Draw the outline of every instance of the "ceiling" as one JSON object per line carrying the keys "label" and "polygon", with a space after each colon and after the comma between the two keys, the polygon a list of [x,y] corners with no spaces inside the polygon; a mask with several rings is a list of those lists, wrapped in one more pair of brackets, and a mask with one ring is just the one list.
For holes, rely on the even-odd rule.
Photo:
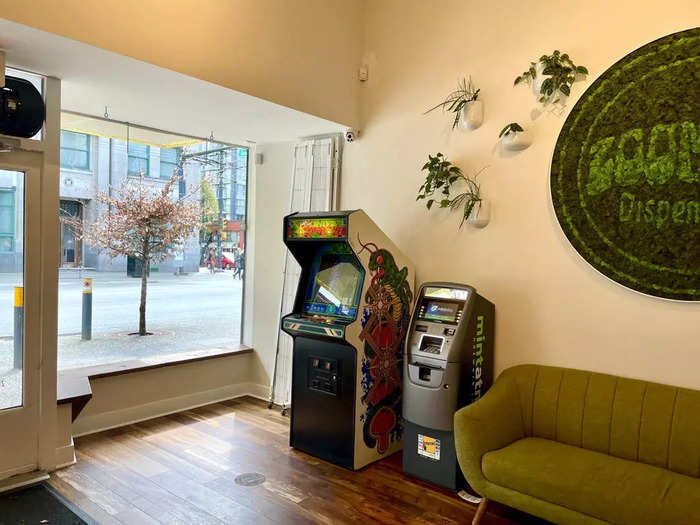
{"label": "ceiling", "polygon": [[8,66],[57,77],[62,80],[62,109],[102,117],[106,108],[111,119],[143,125],[202,138],[213,136],[216,141],[245,145],[256,143],[291,141],[303,137],[343,131],[344,126],[264,100],[108,51],[9,21],[0,18],[0,49],[6,50]]}

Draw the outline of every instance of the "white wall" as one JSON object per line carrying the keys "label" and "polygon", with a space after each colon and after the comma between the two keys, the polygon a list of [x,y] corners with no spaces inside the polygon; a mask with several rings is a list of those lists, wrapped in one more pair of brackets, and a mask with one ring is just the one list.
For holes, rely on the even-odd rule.
{"label": "white wall", "polygon": [[254,228],[254,252],[253,257],[254,271],[252,282],[254,292],[252,330],[252,345],[260,359],[267,375],[265,379],[256,379],[255,383],[269,382],[273,370],[283,278],[283,269],[285,249],[282,237],[282,221],[289,209],[289,194],[293,168],[294,143],[276,143],[256,146],[256,153],[263,153],[263,164],[256,166],[254,177]]}
{"label": "white wall", "polygon": [[[367,3],[365,57],[371,78],[362,86],[361,105],[364,123],[360,140],[345,148],[341,206],[346,209],[363,208],[417,264],[418,280],[452,280],[470,283],[497,305],[496,363],[498,371],[515,363],[531,362],[584,368],[700,388],[700,304],[684,304],[642,296],[607,280],[581,259],[562,234],[550,204],[549,169],[553,147],[566,115],[544,114],[533,120],[534,96],[526,87],[512,88],[514,78],[542,54],[558,49],[568,52],[576,62],[587,66],[591,73],[587,81],[574,85],[570,107],[597,75],[627,53],[653,39],[700,24],[700,3],[695,0],[669,0],[663,3],[634,0],[567,2],[532,0],[507,0],[493,4],[462,1],[385,0]],[[485,196],[492,200],[492,222],[485,230],[457,229],[458,216],[441,211],[428,212],[414,197],[423,177],[419,171],[428,153],[443,152],[468,172],[489,166],[480,178]],[[485,123],[477,131],[449,133],[449,118],[437,112],[424,116],[422,112],[442,99],[463,75],[471,75],[485,102]],[[517,121],[533,131],[534,145],[511,158],[499,156],[496,146],[498,131],[508,122]]]}

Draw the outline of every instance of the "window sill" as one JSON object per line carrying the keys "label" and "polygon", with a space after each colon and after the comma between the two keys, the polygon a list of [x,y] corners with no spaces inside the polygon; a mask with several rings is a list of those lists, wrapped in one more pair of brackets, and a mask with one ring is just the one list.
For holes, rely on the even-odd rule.
{"label": "window sill", "polygon": [[73,404],[72,420],[75,420],[92,396],[90,381],[96,379],[132,373],[207,360],[251,353],[254,348],[240,344],[229,347],[209,349],[141,359],[135,359],[94,366],[59,370],[57,380],[57,404]]}
{"label": "window sill", "polygon": [[94,175],[94,171],[92,169],[82,170],[84,169],[70,168],[60,167],[60,171],[61,173],[70,174],[89,175],[90,176]]}

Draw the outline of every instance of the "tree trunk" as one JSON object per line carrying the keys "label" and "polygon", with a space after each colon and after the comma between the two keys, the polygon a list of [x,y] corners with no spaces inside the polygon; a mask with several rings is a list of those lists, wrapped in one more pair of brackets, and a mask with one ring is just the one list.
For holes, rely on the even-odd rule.
{"label": "tree trunk", "polygon": [[146,309],[147,287],[148,269],[149,271],[150,261],[148,239],[144,244],[142,264],[141,291],[139,313],[139,335],[143,336],[147,335],[146,328]]}

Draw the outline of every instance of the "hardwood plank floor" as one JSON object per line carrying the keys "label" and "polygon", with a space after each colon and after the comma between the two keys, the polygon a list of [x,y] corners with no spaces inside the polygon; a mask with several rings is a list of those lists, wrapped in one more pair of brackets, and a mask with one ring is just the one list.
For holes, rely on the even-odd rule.
{"label": "hardwood plank floor", "polygon": [[[264,402],[250,398],[242,398],[211,405],[76,439],[77,464],[52,474],[50,483],[68,499],[102,525],[153,524],[171,525],[226,524],[309,524],[378,523],[443,524],[470,523],[476,508],[450,492],[404,475],[401,468],[401,455],[397,454],[357,472],[352,472],[294,450],[288,446],[288,419],[276,410],[268,410]],[[515,523],[543,523],[511,509],[493,503],[482,522],[486,525],[509,525]],[[260,485],[248,487],[235,483],[236,475],[250,472],[260,473],[267,479]]]}

